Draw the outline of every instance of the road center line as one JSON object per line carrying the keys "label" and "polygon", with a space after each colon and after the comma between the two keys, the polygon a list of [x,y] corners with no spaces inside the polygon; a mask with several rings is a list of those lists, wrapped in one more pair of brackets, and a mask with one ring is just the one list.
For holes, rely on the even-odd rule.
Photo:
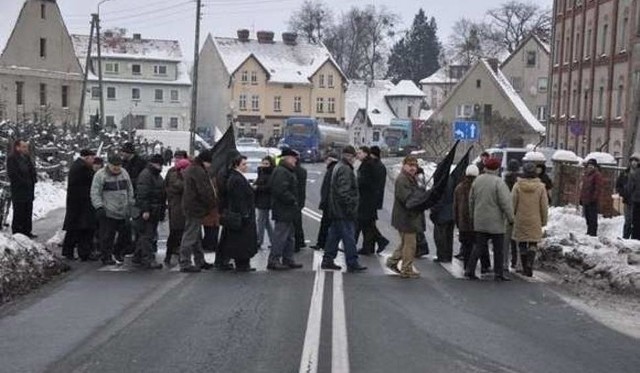
{"label": "road center line", "polygon": [[333,273],[333,300],[332,339],[332,373],[349,373],[349,359],[348,344],[346,324],[346,316],[344,299],[343,276],[343,272],[337,271]]}
{"label": "road center line", "polygon": [[301,373],[316,373],[318,367],[320,340],[323,301],[325,277],[325,272],[321,270],[316,269],[307,325],[299,371]]}

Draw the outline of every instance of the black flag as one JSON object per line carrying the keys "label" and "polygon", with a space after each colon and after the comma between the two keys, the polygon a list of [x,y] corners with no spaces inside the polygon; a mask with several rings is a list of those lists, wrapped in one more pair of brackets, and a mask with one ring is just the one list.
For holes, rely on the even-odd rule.
{"label": "black flag", "polygon": [[236,146],[233,125],[231,125],[220,139],[214,146],[211,151],[212,153],[212,162],[210,170],[211,175],[217,175],[220,171],[225,169],[230,163],[234,156],[238,154]]}
{"label": "black flag", "polygon": [[432,177],[434,187],[425,193],[416,196],[407,202],[407,207],[411,209],[416,209],[425,210],[429,209],[438,202],[446,190],[448,183],[453,162],[459,142],[458,139],[447,155],[438,165]]}
{"label": "black flag", "polygon": [[460,181],[465,175],[466,169],[469,165],[470,161],[470,153],[473,148],[474,147],[470,147],[451,173],[449,178],[450,180],[449,185],[450,189],[446,192],[452,194],[456,187],[460,182]]}

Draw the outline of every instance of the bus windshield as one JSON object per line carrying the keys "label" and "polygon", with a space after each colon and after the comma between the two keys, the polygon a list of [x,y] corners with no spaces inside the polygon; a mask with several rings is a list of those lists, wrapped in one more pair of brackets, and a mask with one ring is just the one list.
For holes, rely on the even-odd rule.
{"label": "bus windshield", "polygon": [[287,133],[288,135],[299,136],[310,136],[312,133],[313,128],[312,126],[308,126],[302,123],[290,123],[286,128]]}

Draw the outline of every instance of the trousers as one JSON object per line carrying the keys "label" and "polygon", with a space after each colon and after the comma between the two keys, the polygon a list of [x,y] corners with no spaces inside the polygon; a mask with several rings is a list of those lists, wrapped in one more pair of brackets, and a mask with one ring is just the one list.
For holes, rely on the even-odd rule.
{"label": "trousers", "polygon": [[73,257],[76,246],[77,248],[78,257],[83,260],[88,260],[92,252],[93,242],[94,230],[74,229],[66,232],[62,250],[62,255],[66,257]]}
{"label": "trousers", "polygon": [[261,209],[257,209],[256,221],[257,231],[257,241],[258,247],[262,246],[264,242],[265,231],[268,236],[269,242],[273,243],[273,227],[271,223],[270,216],[270,210]]}
{"label": "trousers", "polygon": [[494,274],[498,277],[503,276],[503,263],[504,241],[504,234],[496,234],[480,232],[476,232],[476,240],[474,248],[471,254],[467,268],[464,270],[469,274],[474,274],[476,268],[478,259],[484,254],[488,255],[488,244],[490,240],[493,244],[494,262]]}
{"label": "trousers", "polygon": [[192,266],[192,256],[196,266],[200,267],[205,263],[204,252],[202,246],[202,231],[201,226],[202,222],[202,218],[185,217],[185,225],[184,232],[182,237],[180,253],[180,261],[179,259],[180,268],[184,268]]}
{"label": "trousers", "polygon": [[33,204],[33,200],[23,201],[18,201],[12,200],[13,213],[12,226],[12,233],[14,234],[19,233],[28,236],[32,235],[32,226]]}
{"label": "trousers", "polygon": [[295,246],[295,227],[293,222],[289,222],[275,221],[273,240],[268,262],[272,263],[281,262],[293,262],[293,257]]}
{"label": "trousers", "polygon": [[417,233],[407,233],[399,232],[400,236],[400,244],[388,259],[386,263],[393,266],[397,266],[398,262],[402,259],[401,273],[413,273],[413,262],[415,257],[417,237]]}
{"label": "trousers", "polygon": [[337,255],[339,242],[342,241],[344,246],[345,259],[348,267],[358,266],[358,258],[355,237],[355,222],[347,220],[332,220],[329,228],[326,245],[324,252],[323,261],[328,262],[333,262]]}

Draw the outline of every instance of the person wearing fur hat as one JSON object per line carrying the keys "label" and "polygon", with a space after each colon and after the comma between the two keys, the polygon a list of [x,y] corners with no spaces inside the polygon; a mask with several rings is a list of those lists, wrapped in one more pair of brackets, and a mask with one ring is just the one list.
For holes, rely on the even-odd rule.
{"label": "person wearing fur hat", "polygon": [[631,174],[636,173],[640,160],[640,153],[634,153],[629,160],[628,168],[621,172],[616,181],[616,191],[619,195],[623,203],[624,209],[624,214],[625,222],[623,228],[622,238],[627,239],[631,238],[633,223],[633,208],[634,202],[632,197],[629,193],[629,182],[631,178]]}
{"label": "person wearing fur hat", "polygon": [[582,179],[582,185],[580,195],[580,204],[583,206],[584,214],[587,226],[587,235],[597,237],[598,221],[598,216],[599,202],[602,192],[604,181],[599,169],[598,163],[596,159],[589,159],[586,164],[585,168],[585,172]]}
{"label": "person wearing fur hat", "polygon": [[[174,166],[170,168],[166,175],[164,188],[167,197],[169,217],[169,234],[166,245],[166,253],[164,261],[166,266],[171,266],[171,259],[173,255],[179,256],[180,244],[184,230],[185,220],[182,204],[182,198],[184,190],[184,183],[183,172],[191,163],[188,158],[176,158]],[[179,156],[177,150],[173,157]]]}
{"label": "person wearing fur hat", "polygon": [[511,280],[504,274],[503,267],[504,237],[506,232],[505,223],[513,224],[514,218],[511,197],[507,185],[498,175],[501,163],[499,158],[489,158],[485,163],[485,172],[476,178],[471,187],[469,199],[469,208],[476,234],[476,242],[465,271],[465,277],[472,279],[477,279],[475,272],[477,261],[482,253],[488,252],[488,241],[492,240],[494,256],[494,280],[499,281],[506,281]]}
{"label": "person wearing fur hat", "polygon": [[539,243],[542,238],[542,228],[547,224],[548,216],[548,197],[545,184],[539,179],[536,170],[536,166],[532,163],[526,163],[523,167],[523,175],[514,186],[512,193],[512,200],[514,212],[514,221],[512,239],[518,242],[518,246],[524,275],[530,277],[533,275],[532,269]]}

